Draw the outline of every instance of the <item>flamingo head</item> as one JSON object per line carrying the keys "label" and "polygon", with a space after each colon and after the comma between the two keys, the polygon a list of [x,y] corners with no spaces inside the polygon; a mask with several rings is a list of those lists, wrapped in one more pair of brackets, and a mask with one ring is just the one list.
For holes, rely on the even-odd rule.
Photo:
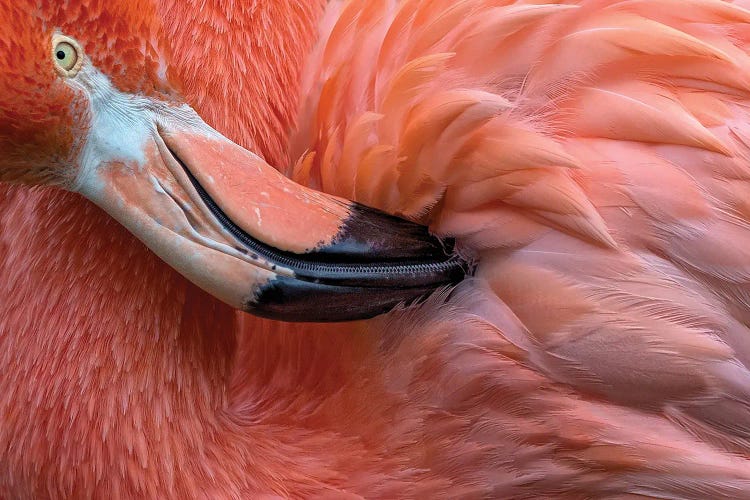
{"label": "flamingo head", "polygon": [[240,147],[207,125],[180,94],[180,82],[175,81],[169,42],[161,37],[152,2],[37,1],[0,0],[0,167],[0,181],[52,185],[81,194],[111,214],[169,264],[199,286],[233,306],[261,315],[287,320],[318,321],[349,320],[373,316],[463,277],[465,265],[422,227],[344,200],[307,189],[288,180],[255,154]]}

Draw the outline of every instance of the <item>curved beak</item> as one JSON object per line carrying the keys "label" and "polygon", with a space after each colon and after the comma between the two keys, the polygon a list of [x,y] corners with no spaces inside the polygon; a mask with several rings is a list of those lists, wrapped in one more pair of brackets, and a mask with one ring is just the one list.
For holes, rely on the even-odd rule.
{"label": "curved beak", "polygon": [[453,253],[453,243],[435,238],[424,227],[342,199],[311,190],[289,180],[256,155],[235,144],[203,124],[160,120],[159,127],[143,147],[145,161],[134,163],[111,161],[98,166],[95,177],[79,184],[79,191],[110,213],[175,269],[199,286],[233,306],[254,314],[287,321],[342,321],[368,318],[388,311],[398,304],[414,302],[437,288],[461,281],[468,270],[467,263]]}

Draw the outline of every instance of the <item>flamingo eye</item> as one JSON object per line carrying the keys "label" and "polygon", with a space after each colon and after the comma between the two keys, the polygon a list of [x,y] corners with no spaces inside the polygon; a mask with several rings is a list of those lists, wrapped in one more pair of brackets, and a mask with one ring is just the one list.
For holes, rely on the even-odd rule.
{"label": "flamingo eye", "polygon": [[73,77],[79,71],[83,61],[82,52],[78,43],[74,40],[68,37],[62,36],[56,36],[53,40],[53,45],[52,56],[57,70],[62,76]]}

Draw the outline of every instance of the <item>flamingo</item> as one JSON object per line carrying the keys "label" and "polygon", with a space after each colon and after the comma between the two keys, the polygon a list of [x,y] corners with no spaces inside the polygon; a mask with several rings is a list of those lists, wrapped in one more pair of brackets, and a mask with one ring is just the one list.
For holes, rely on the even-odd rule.
{"label": "flamingo", "polygon": [[750,2],[743,0],[385,0],[379,1],[85,0],[51,1],[0,0],[0,411],[0,496],[7,498],[264,498],[268,497],[481,498],[575,497],[750,498],[750,207],[750,29]]}

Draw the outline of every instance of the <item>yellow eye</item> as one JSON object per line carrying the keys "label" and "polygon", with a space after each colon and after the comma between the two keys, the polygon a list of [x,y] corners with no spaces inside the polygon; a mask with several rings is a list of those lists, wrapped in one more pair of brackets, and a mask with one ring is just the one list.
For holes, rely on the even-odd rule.
{"label": "yellow eye", "polygon": [[56,35],[53,40],[53,44],[52,57],[58,71],[62,76],[72,77],[77,73],[81,66],[83,61],[82,52],[77,42],[71,38],[60,35]]}

